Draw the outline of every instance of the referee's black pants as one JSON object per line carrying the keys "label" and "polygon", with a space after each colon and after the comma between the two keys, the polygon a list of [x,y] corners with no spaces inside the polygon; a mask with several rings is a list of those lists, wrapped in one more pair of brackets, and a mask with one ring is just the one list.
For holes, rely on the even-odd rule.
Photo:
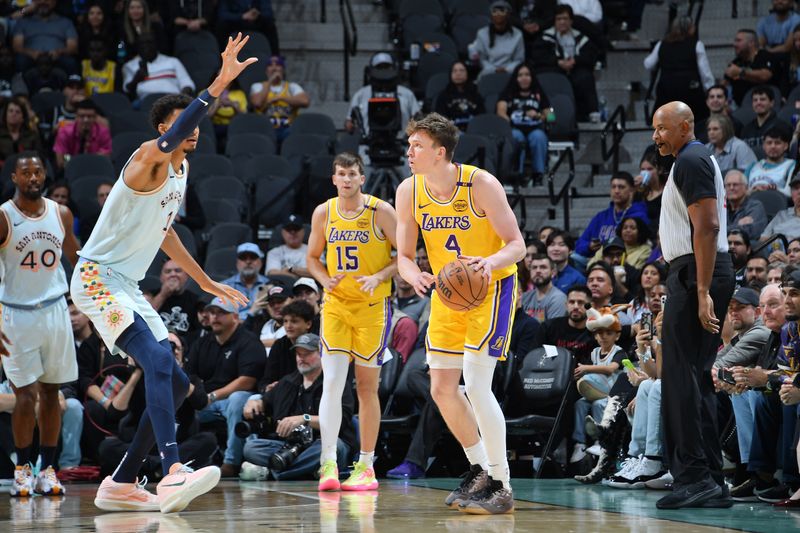
{"label": "referee's black pants", "polygon": [[[667,296],[662,327],[662,415],[664,423],[666,448],[675,489],[710,478],[723,485],[721,444],[717,426],[717,409],[716,398],[710,373],[720,341],[720,335],[710,333],[701,327],[698,314],[696,263],[694,255],[685,255],[671,262],[667,282]],[[721,329],[735,284],[731,258],[728,253],[717,253],[710,291],[716,317],[720,320]]]}

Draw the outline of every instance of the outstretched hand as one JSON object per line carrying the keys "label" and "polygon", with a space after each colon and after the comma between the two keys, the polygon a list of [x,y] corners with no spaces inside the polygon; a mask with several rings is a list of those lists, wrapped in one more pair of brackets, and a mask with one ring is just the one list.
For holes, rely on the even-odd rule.
{"label": "outstretched hand", "polygon": [[240,308],[246,306],[249,301],[247,297],[237,290],[227,285],[212,280],[210,285],[201,287],[204,291],[214,295],[227,303],[230,302]]}
{"label": "outstretched hand", "polygon": [[221,53],[222,63],[218,77],[226,86],[232,81],[246,68],[259,60],[255,57],[251,57],[243,61],[238,61],[238,54],[249,40],[249,36],[243,36],[240,31],[235,38],[229,37],[225,50]]}

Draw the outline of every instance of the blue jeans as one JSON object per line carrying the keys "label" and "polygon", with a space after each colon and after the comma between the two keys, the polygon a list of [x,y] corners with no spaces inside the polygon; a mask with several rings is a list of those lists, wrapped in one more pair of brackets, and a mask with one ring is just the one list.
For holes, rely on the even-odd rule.
{"label": "blue jeans", "polygon": [[62,448],[58,460],[59,468],[74,467],[80,465],[82,456],[80,446],[80,442],[83,426],[83,406],[80,401],[74,398],[66,398],[66,409],[62,416],[62,425],[61,430]]}
{"label": "blue jeans", "polygon": [[548,140],[546,133],[541,129],[536,128],[526,134],[518,129],[512,129],[512,135],[520,152],[519,159],[519,173],[523,172],[525,156],[527,147],[531,155],[531,164],[533,173],[544,173],[547,154]]}
{"label": "blue jeans", "polygon": [[661,457],[663,453],[661,422],[661,379],[657,380],[646,380],[639,385],[637,392],[632,428],[632,436],[627,455],[637,457],[643,454],[648,456]]}
{"label": "blue jeans", "polygon": [[760,393],[755,403],[754,416],[754,429],[748,471],[773,474],[778,468],[782,469],[782,479],[783,483],[794,487],[800,485],[800,479],[795,448],[793,444],[798,410],[798,405],[787,406],[782,403],[777,393],[767,394]]}
{"label": "blue jeans", "polygon": [[236,424],[242,420],[243,416],[243,407],[252,394],[250,391],[238,391],[231,394],[228,398],[216,401],[206,407],[202,410],[198,412],[198,418],[200,423],[209,423],[221,420],[225,420],[227,427],[227,445],[224,456],[224,463],[239,466],[242,461],[242,457],[243,439],[236,437],[234,428]]}
{"label": "blue jeans", "polygon": [[749,463],[754,429],[754,417],[755,405],[758,398],[762,393],[750,390],[748,390],[741,394],[730,396],[736,423],[737,433],[737,437],[740,453],[740,459],[743,464]]}
{"label": "blue jeans", "polygon": [[[276,480],[311,479],[320,466],[321,446],[321,440],[316,438],[309,447],[302,451],[288,469],[280,472],[270,469],[270,473]],[[244,459],[249,462],[261,466],[269,467],[269,460],[271,456],[284,446],[284,441],[268,439],[257,438],[247,440],[244,446]],[[340,470],[346,466],[350,455],[350,449],[341,439],[337,439],[337,462]]]}
{"label": "blue jeans", "polygon": [[586,444],[585,425],[585,419],[591,410],[592,418],[599,423],[602,419],[605,407],[609,401],[607,397],[591,402],[582,397],[575,402],[575,423],[572,438],[575,443],[579,443]]}

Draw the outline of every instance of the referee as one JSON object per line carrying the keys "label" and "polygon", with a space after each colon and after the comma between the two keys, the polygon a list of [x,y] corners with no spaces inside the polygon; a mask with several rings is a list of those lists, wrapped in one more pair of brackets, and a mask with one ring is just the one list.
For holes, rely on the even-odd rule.
{"label": "referee", "polygon": [[700,142],[694,139],[694,115],[684,102],[674,101],[659,107],[653,118],[653,138],[661,156],[673,155],[675,160],[663,193],[660,220],[660,240],[664,258],[670,264],[662,330],[662,411],[669,464],[674,480],[672,492],[656,502],[659,509],[674,509],[688,507],[730,507],[732,502],[722,474],[722,457],[716,417],[717,405],[710,373],[720,341],[720,331],[734,287],[734,274],[727,244],[725,196],[723,178],[716,160]]}

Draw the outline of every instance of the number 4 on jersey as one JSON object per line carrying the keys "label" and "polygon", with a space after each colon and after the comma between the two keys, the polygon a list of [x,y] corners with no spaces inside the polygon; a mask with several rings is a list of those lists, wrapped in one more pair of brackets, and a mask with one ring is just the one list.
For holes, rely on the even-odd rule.
{"label": "number 4 on jersey", "polygon": [[455,252],[458,257],[462,255],[461,249],[454,234],[451,234],[448,238],[445,244],[445,249]]}

